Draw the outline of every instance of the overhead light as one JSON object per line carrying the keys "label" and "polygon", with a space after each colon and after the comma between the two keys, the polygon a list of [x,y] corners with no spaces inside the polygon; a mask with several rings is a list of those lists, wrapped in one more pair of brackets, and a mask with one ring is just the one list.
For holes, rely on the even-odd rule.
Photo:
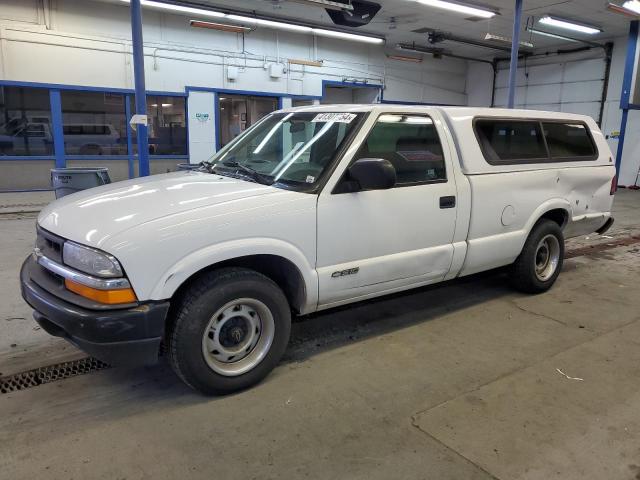
{"label": "overhead light", "polygon": [[[512,44],[512,38],[504,36],[493,34],[488,32],[485,36],[485,40],[494,41],[507,44]],[[526,41],[520,41],[518,45],[529,48],[534,48],[533,43]]]}
{"label": "overhead light", "polygon": [[308,66],[321,67],[323,66],[323,61],[315,61],[300,59],[288,59],[288,63],[291,64]]}
{"label": "overhead light", "polygon": [[322,8],[334,10],[346,10],[353,11],[354,9],[353,5],[350,2],[346,3],[337,1],[327,0],[292,0],[294,2],[312,6],[322,7]]}
{"label": "overhead light", "polygon": [[483,18],[490,18],[496,15],[498,12],[466,4],[442,0],[416,0],[420,3],[429,6],[472,16],[475,16]]}
{"label": "overhead light", "polygon": [[317,28],[313,28],[312,31],[315,34],[320,36],[338,38],[362,42],[366,43],[377,44],[382,44],[385,42],[383,38],[367,36],[331,30]]}
{"label": "overhead light", "polygon": [[544,16],[538,22],[542,24],[551,26],[570,30],[591,35],[601,33],[602,29],[587,25],[578,23],[564,19],[556,17],[550,16]]}
{"label": "overhead light", "polygon": [[562,40],[573,42],[579,42],[579,40],[569,37],[561,35],[536,29],[532,27],[527,27],[527,31],[534,34]]}
{"label": "overhead light", "polygon": [[420,63],[422,62],[422,58],[418,57],[412,57],[400,55],[387,55],[387,58],[393,60],[411,62],[416,63]]}
{"label": "overhead light", "polygon": [[[255,26],[264,26],[264,27],[301,33],[308,33],[320,36],[337,38],[373,44],[384,44],[384,38],[350,33],[309,26],[260,18],[221,12],[211,10],[196,8],[150,0],[141,0],[141,5],[180,13],[219,18],[225,18],[232,21]],[[221,29],[228,26],[224,24],[219,24],[220,28],[210,26],[196,25],[205,28]],[[128,3],[132,0],[121,0],[123,2]],[[237,27],[243,29],[247,26],[242,25]],[[190,22],[198,22],[196,19]],[[225,30],[228,31],[237,31],[235,30]]]}
{"label": "overhead light", "polygon": [[307,26],[269,20],[258,18],[232,14],[227,14],[226,18],[239,22],[253,24],[273,28],[307,33],[311,33],[312,28]]}
{"label": "overhead light", "polygon": [[[141,0],[141,5],[143,6],[156,8],[180,13],[191,14],[218,18],[225,17],[224,13],[211,10],[197,8],[150,0]],[[126,3],[130,3],[130,0],[120,0]]]}
{"label": "overhead light", "polygon": [[628,0],[623,4],[622,8],[629,10],[635,13],[640,15],[640,2],[636,0]]}
{"label": "overhead light", "polygon": [[190,20],[190,26],[200,28],[211,29],[221,31],[236,33],[245,33],[251,31],[251,28],[243,26],[227,24],[210,22],[201,21],[195,20]]}

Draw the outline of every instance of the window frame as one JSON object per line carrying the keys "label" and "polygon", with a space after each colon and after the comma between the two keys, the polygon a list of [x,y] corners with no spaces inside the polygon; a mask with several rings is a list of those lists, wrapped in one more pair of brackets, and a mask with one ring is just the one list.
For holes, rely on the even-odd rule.
{"label": "window frame", "polygon": [[[588,161],[596,161],[600,156],[599,150],[589,126],[585,121],[581,120],[555,119],[548,119],[537,117],[515,117],[493,116],[475,116],[472,121],[472,127],[476,141],[484,159],[488,164],[493,166],[516,165],[544,164],[553,163],[577,162]],[[527,158],[517,158],[502,160],[492,160],[489,158],[481,140],[477,125],[477,121],[489,121],[502,122],[538,123],[542,137],[544,146],[546,153],[546,157]],[[543,125],[545,123],[555,123],[569,125],[580,125],[584,127],[594,150],[594,155],[588,156],[554,157],[551,156]]]}
{"label": "window frame", "polygon": [[[446,153],[442,139],[434,118],[432,114],[420,112],[408,112],[404,111],[400,112],[390,111],[378,113],[374,120],[371,127],[364,137],[352,159],[350,161],[340,178],[332,190],[332,194],[355,193],[353,192],[346,192],[340,191],[340,185],[344,182],[350,167],[361,158],[356,157],[360,150],[367,141],[369,137],[378,123],[381,116],[386,115],[413,116],[419,116],[431,119],[443,153],[442,157],[443,159],[445,177],[441,179],[397,184],[393,186],[390,190],[401,188],[425,185],[438,184],[449,182],[449,171],[447,161]],[[377,158],[375,157],[360,157],[363,158]]]}

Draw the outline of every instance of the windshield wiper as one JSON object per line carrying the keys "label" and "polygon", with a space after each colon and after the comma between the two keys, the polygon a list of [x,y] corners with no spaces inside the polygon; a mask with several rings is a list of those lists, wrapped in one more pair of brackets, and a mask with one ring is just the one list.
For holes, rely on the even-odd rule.
{"label": "windshield wiper", "polygon": [[260,173],[252,168],[235,161],[228,161],[215,165],[216,167],[220,165],[227,168],[234,169],[245,174],[254,181],[261,184],[270,185],[273,183],[272,179],[268,176]]}

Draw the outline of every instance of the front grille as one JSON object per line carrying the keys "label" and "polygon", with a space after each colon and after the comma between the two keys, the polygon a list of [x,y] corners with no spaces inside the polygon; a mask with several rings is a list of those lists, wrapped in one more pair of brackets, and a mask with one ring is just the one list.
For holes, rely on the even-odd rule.
{"label": "front grille", "polygon": [[62,252],[64,239],[53,234],[45,230],[38,226],[37,230],[36,247],[40,250],[43,255],[56,262],[62,264]]}

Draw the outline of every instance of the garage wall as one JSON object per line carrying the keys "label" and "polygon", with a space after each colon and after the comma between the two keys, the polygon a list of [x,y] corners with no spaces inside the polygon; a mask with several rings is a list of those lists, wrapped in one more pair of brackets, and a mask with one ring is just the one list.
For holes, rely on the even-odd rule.
{"label": "garage wall", "polygon": [[[605,62],[602,50],[597,49],[578,56],[558,55],[550,62],[546,59],[542,60],[531,60],[517,70],[516,107],[539,110],[568,112],[583,114],[598,119],[605,73]],[[509,67],[508,62],[501,62],[496,76],[495,95],[495,107],[506,107],[508,96]]]}
{"label": "garage wall", "polygon": [[[453,59],[427,59],[421,64],[407,64],[385,58],[383,47],[318,37],[315,47],[312,36],[265,29],[260,29],[245,35],[244,44],[240,34],[193,28],[188,25],[189,17],[174,15],[143,9],[147,89],[161,91],[184,91],[187,86],[194,86],[322,97],[322,80],[377,83],[384,85],[383,98],[387,100],[465,104],[466,62]],[[87,0],[58,0],[48,28],[42,24],[44,15],[37,12],[40,2],[26,1],[16,5],[16,1],[0,0],[0,33],[3,53],[0,66],[1,79],[107,87],[133,88],[133,79],[130,51],[130,19],[128,6]],[[287,58],[324,60],[324,67],[293,66],[282,78],[272,79],[266,66],[271,63],[285,63]],[[236,81],[227,80],[227,66],[239,67],[240,73]]]}

